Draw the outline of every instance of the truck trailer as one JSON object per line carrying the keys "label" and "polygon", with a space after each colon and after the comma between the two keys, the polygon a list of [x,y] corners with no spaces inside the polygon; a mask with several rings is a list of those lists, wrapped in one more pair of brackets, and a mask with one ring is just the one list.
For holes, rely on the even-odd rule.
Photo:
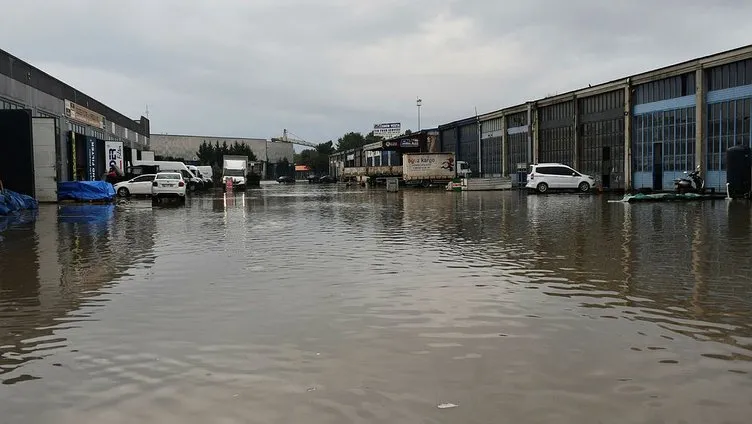
{"label": "truck trailer", "polygon": [[471,171],[467,162],[455,160],[455,154],[452,152],[438,152],[436,153],[404,153],[402,158],[403,178],[406,185],[419,185],[425,187],[433,185],[446,185],[455,178],[469,178]]}

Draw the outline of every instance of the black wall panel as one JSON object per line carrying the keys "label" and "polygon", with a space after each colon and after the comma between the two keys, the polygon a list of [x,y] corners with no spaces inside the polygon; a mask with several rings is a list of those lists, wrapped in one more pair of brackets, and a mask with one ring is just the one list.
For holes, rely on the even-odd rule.
{"label": "black wall panel", "polygon": [[0,178],[5,188],[24,194],[34,195],[34,178],[32,132],[32,114],[30,110],[20,109],[22,110],[0,110]]}

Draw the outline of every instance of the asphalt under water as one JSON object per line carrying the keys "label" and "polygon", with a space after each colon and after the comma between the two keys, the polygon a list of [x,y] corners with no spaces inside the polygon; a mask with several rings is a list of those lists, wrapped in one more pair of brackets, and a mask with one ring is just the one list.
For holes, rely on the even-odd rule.
{"label": "asphalt under water", "polygon": [[514,192],[456,193],[422,190],[387,193],[382,190],[299,184],[292,186],[267,185],[243,194],[206,194],[190,198],[185,207],[152,208],[149,201],[135,200],[108,206],[42,206],[33,222],[18,223],[0,234],[0,423],[629,423],[748,423],[752,406],[752,205],[725,201],[666,204],[610,204],[605,197],[567,194],[538,196]]}

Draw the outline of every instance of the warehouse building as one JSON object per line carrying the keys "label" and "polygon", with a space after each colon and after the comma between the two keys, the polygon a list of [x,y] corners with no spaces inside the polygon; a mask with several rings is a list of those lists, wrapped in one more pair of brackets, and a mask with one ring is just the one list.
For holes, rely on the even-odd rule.
{"label": "warehouse building", "polygon": [[133,120],[63,82],[5,51],[0,50],[0,145],[0,179],[7,188],[34,196],[41,201],[57,201],[57,182],[75,180],[99,180],[112,163],[122,169],[134,158],[140,158],[140,152],[149,148],[149,120],[142,116],[137,120]]}
{"label": "warehouse building", "polygon": [[475,175],[492,176],[511,176],[516,183],[524,183],[526,169],[530,163],[560,162],[592,175],[607,189],[642,189],[673,190],[673,179],[699,165],[706,180],[706,187],[725,190],[725,150],[736,144],[752,145],[752,133],[750,125],[750,104],[752,100],[752,45],[751,45],[609,82],[499,110],[439,126],[441,150],[455,152],[460,160],[468,162]]}
{"label": "warehouse building", "polygon": [[398,177],[402,175],[402,157],[403,153],[439,152],[439,130],[434,128],[409,133],[367,144],[361,147],[331,154],[329,158],[329,174],[338,179],[370,177],[376,179],[388,177]]}
{"label": "warehouse building", "polygon": [[209,144],[221,146],[225,144],[230,147],[235,143],[248,146],[256,157],[257,162],[261,164],[263,178],[276,178],[281,175],[282,170],[277,169],[279,164],[285,161],[291,166],[294,161],[294,148],[292,143],[284,142],[277,142],[259,138],[225,137],[170,134],[151,134],[151,147],[155,155],[164,157],[177,158],[189,163],[198,161],[197,153],[201,145],[205,142]]}

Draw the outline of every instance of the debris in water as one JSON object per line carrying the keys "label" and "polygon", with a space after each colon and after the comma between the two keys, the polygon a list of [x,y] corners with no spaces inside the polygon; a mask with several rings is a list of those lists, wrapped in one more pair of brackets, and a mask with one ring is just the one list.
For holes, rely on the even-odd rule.
{"label": "debris in water", "polygon": [[439,404],[438,407],[440,409],[446,409],[458,407],[458,405],[451,403],[441,403],[443,404]]}

